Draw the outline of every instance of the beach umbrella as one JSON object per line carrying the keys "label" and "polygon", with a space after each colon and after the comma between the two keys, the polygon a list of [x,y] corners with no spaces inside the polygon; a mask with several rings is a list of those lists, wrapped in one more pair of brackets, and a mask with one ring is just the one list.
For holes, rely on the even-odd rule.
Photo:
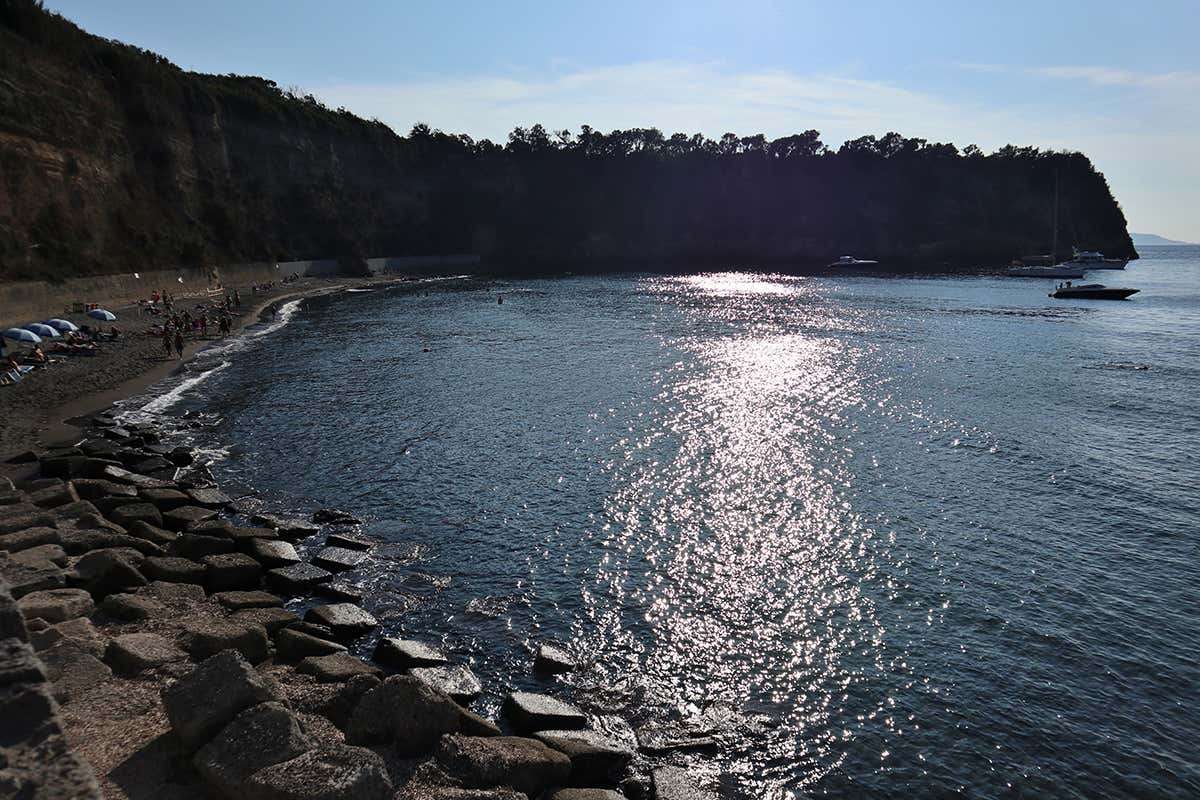
{"label": "beach umbrella", "polygon": [[36,334],[31,331],[20,328],[9,328],[0,332],[0,338],[8,339],[17,342],[29,344],[36,344],[41,342],[41,338]]}
{"label": "beach umbrella", "polygon": [[45,338],[59,338],[61,335],[58,330],[48,325],[40,323],[31,323],[23,328]]}
{"label": "beach umbrella", "polygon": [[117,319],[116,315],[109,311],[102,309],[93,309],[86,312],[88,316],[103,321],[114,321]]}
{"label": "beach umbrella", "polygon": [[46,321],[45,324],[61,332],[74,332],[79,330],[75,324],[65,319],[54,318]]}

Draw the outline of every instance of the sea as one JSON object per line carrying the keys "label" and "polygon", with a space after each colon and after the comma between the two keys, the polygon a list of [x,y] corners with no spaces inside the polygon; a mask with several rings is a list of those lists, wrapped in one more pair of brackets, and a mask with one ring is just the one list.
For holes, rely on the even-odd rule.
{"label": "sea", "polygon": [[[486,690],[476,709],[493,714],[511,689],[546,692],[582,705],[605,732],[631,742],[635,730],[659,732],[696,748],[653,760],[679,763],[722,798],[1200,797],[1200,284],[1200,247],[1148,247],[1126,270],[1090,273],[1088,279],[1142,290],[1126,302],[1051,300],[1052,281],[983,276],[797,276],[743,267],[723,272],[570,276],[549,280],[446,280],[294,301],[249,335],[209,349],[186,372],[125,405],[195,446],[219,483],[274,510],[306,515],[323,506],[351,511],[380,543],[345,581],[363,589],[383,634],[430,641],[475,672]],[[580,661],[579,671],[548,680],[531,672],[532,652],[542,643],[558,643]]]}

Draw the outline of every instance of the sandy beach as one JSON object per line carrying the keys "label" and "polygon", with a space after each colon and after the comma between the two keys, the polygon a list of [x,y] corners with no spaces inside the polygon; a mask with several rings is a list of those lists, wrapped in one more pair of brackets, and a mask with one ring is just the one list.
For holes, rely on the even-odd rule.
{"label": "sandy beach", "polygon": [[[21,452],[73,442],[81,429],[69,421],[97,412],[122,399],[134,395],[182,368],[198,352],[221,339],[212,325],[207,338],[187,338],[182,358],[164,355],[160,337],[142,332],[161,319],[143,312],[137,305],[110,308],[119,317],[115,324],[124,334],[118,341],[103,342],[96,356],[75,356],[51,355],[57,362],[29,373],[21,383],[0,388],[0,461]],[[363,280],[306,278],[253,293],[249,286],[228,287],[241,292],[243,309],[232,317],[231,336],[236,336],[246,327],[262,320],[273,303],[340,290],[351,282],[363,284]],[[63,316],[78,325],[98,323],[81,313]],[[200,301],[198,297],[178,297],[180,307]],[[14,320],[6,320],[4,327],[21,324]]]}

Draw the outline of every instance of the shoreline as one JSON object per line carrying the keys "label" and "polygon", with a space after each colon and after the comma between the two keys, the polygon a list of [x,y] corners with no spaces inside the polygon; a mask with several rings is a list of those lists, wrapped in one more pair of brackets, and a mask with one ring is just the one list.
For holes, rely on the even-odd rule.
{"label": "shoreline", "polygon": [[112,366],[111,360],[98,365],[84,357],[66,357],[73,373],[69,387],[73,391],[78,383],[98,380],[99,385],[62,402],[47,406],[38,405],[42,394],[37,391],[38,384],[52,384],[46,387],[50,392],[62,387],[52,380],[63,365],[57,364],[35,372],[27,378],[34,386],[22,403],[12,397],[14,387],[0,388],[0,416],[8,424],[0,427],[0,463],[20,453],[70,445],[82,434],[86,424],[82,419],[138,394],[185,369],[200,353],[221,342],[244,335],[247,328],[263,322],[267,308],[272,304],[333,294],[355,285],[386,286],[426,280],[419,278],[389,276],[377,277],[306,278],[300,287],[278,287],[268,294],[251,296],[252,303],[232,320],[230,338],[187,339],[182,358],[162,358],[156,341],[134,330],[148,319],[137,315],[135,306],[119,308],[118,322],[126,333],[126,340],[118,348],[111,343],[105,346],[119,349],[117,367],[124,374],[106,383],[105,368]]}
{"label": "shoreline", "polygon": [[[647,800],[683,785],[687,797],[699,797],[679,767],[645,760],[632,734],[617,739],[597,728],[593,713],[558,698],[552,677],[581,667],[570,654],[544,641],[527,667],[553,695],[512,690],[511,677],[496,687],[505,701],[494,721],[470,709],[485,690],[470,668],[441,652],[434,629],[398,636],[370,613],[370,594],[346,579],[374,548],[388,541],[363,531],[363,522],[344,510],[288,508],[279,514],[255,494],[233,502],[188,446],[175,446],[156,422],[131,422],[111,408],[59,423],[77,432],[72,445],[19,459],[0,480],[7,516],[0,516],[0,607],[9,604],[3,636],[16,638],[35,680],[8,689],[24,697],[43,697],[64,763],[75,764],[70,793],[55,784],[63,778],[23,751],[35,737],[17,744],[22,783],[77,797],[241,798],[264,785],[295,799],[429,800],[484,796],[507,800],[529,797],[572,800],[577,796]],[[54,407],[55,415],[95,408],[109,396],[128,397],[176,372],[212,342],[193,342],[181,363],[164,362],[106,390]],[[337,292],[342,283],[266,297],[238,319],[237,336],[262,319],[267,304]],[[692,751],[713,744],[680,734],[665,743],[660,733],[651,752]]]}

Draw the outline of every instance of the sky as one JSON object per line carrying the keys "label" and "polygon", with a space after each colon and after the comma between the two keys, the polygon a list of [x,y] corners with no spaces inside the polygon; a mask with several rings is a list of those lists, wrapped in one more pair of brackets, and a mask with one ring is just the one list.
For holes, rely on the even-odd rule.
{"label": "sky", "polygon": [[779,136],[814,128],[834,148],[849,138],[892,131],[960,146],[976,143],[988,153],[1007,143],[1083,151],[1106,176],[1133,229],[1200,243],[1200,0],[945,2],[775,2],[771,0],[657,2],[504,2],[404,3],[391,0],[249,0],[176,3],[163,0],[49,0],[46,5],[94,33],[157,51],[186,70],[261,75],[407,133],[415,122],[504,143],[512,128],[540,123],[551,129],[657,127],[666,132]]}

